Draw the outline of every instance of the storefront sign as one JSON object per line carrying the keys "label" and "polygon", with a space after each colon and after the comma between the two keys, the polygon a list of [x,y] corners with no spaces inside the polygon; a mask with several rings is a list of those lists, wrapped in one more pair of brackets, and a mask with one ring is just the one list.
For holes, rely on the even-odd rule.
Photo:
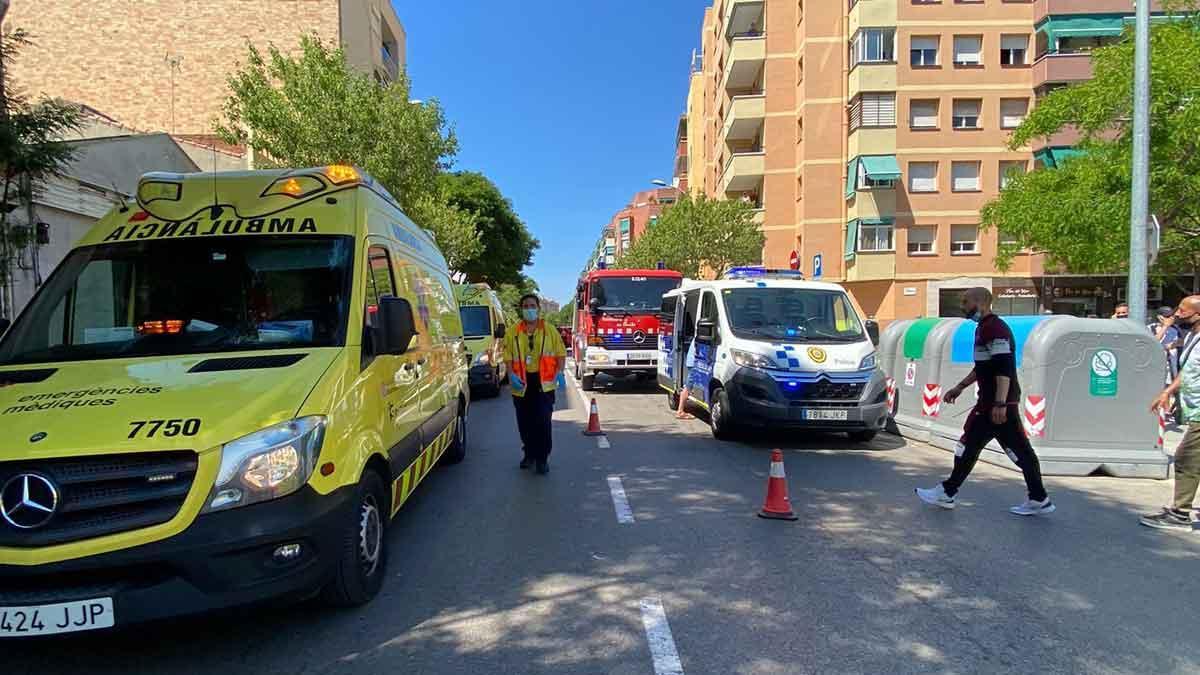
{"label": "storefront sign", "polygon": [[1012,299],[1016,298],[1027,299],[1034,299],[1038,298],[1037,289],[1031,286],[1021,286],[1019,287],[996,287],[993,294],[995,298]]}

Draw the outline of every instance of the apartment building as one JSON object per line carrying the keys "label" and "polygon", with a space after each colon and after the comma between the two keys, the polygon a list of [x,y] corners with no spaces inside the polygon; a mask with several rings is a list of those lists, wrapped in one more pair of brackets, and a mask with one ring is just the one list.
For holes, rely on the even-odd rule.
{"label": "apartment building", "polygon": [[662,187],[654,189],[637,192],[628,204],[615,214],[602,228],[601,235],[588,262],[587,270],[594,269],[602,263],[610,266],[616,263],[648,229],[654,225],[661,216],[664,209],[678,200],[682,190],[675,187]]}
{"label": "apartment building", "polygon": [[1091,76],[1090,50],[1120,37],[1133,12],[1129,0],[717,0],[704,14],[701,60],[694,58],[687,107],[689,187],[710,195],[753,200],[766,238],[763,264],[786,267],[795,251],[806,275],[845,283],[865,314],[881,320],[955,314],[961,289],[976,285],[992,288],[1002,313],[1035,313],[1047,309],[1082,314],[1103,313],[1122,295],[1120,279],[1047,275],[1040,255],[1020,254],[1009,271],[994,269],[998,233],[979,228],[979,211],[1016,172],[1052,166],[1071,154],[1078,138],[1069,132],[1014,151],[1007,147],[1009,136],[1044,92]]}
{"label": "apartment building", "polygon": [[349,64],[381,81],[394,80],[404,68],[406,35],[389,0],[213,0],[198,3],[167,0],[12,0],[4,26],[25,28],[35,41],[12,66],[12,75],[23,91],[67,99],[101,110],[137,130],[165,131],[186,137],[211,135],[226,95],[228,77],[244,59],[248,42],[264,49],[271,42],[286,51],[295,48],[301,35],[313,34],[330,43],[344,45]]}

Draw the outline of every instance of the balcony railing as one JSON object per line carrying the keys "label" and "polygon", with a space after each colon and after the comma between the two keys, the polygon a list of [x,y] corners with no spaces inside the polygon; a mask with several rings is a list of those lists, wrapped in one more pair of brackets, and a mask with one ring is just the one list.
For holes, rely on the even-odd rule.
{"label": "balcony railing", "polygon": [[722,85],[725,90],[737,91],[750,89],[756,86],[761,75],[766,56],[766,43],[765,36],[761,33],[755,36],[737,37],[732,40],[730,49],[727,57]]}
{"label": "balcony railing", "polygon": [[723,132],[726,142],[742,140],[753,140],[758,136],[762,129],[765,118],[765,93],[734,96],[731,100],[729,111],[726,117]]}
{"label": "balcony railing", "polygon": [[761,150],[735,153],[728,159],[723,170],[721,180],[721,192],[727,194],[731,192],[746,192],[757,188],[761,182],[765,171],[765,152]]}

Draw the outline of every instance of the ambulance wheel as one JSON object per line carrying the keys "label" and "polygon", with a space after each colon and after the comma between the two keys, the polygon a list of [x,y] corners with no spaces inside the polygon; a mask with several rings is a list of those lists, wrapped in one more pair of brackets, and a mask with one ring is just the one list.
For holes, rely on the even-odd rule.
{"label": "ambulance wheel", "polygon": [[499,367],[494,370],[493,377],[493,384],[485,389],[484,394],[486,398],[497,398],[500,394],[503,380],[503,376]]}
{"label": "ambulance wheel", "polygon": [[580,384],[582,389],[589,392],[594,390],[596,375],[594,374],[585,374],[580,379]]}
{"label": "ambulance wheel", "polygon": [[666,395],[669,409],[673,412],[677,412],[680,401],[680,396],[678,392],[668,392]]}
{"label": "ambulance wheel", "polygon": [[849,439],[856,442],[864,443],[871,442],[877,435],[879,433],[875,430],[861,430],[859,431],[848,432]]}
{"label": "ambulance wheel", "polygon": [[352,510],[347,516],[341,536],[340,553],[336,563],[332,580],[323,588],[321,594],[324,601],[335,606],[349,607],[363,605],[377,595],[386,577],[387,561],[386,528],[390,507],[384,481],[376,471],[368,468],[356,488]]}
{"label": "ambulance wheel", "polygon": [[723,388],[714,389],[710,411],[710,424],[713,437],[719,440],[733,440],[737,434],[736,427],[731,418],[731,409],[728,395]]}
{"label": "ambulance wheel", "polygon": [[466,441],[467,437],[466,424],[466,416],[461,409],[454,422],[454,435],[451,443],[440,459],[439,464],[443,466],[452,465],[460,463],[465,459],[467,450]]}

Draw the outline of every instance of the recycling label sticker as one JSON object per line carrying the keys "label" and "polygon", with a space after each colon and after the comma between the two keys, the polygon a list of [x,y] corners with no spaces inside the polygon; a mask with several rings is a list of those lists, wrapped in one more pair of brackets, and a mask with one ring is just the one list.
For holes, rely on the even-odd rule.
{"label": "recycling label sticker", "polygon": [[907,387],[912,387],[915,385],[916,373],[916,363],[911,361],[906,364],[904,384]]}
{"label": "recycling label sticker", "polygon": [[1112,350],[1103,349],[1095,352],[1091,360],[1090,386],[1089,391],[1090,395],[1097,397],[1116,397],[1118,388],[1117,383],[1118,364],[1116,355]]}

